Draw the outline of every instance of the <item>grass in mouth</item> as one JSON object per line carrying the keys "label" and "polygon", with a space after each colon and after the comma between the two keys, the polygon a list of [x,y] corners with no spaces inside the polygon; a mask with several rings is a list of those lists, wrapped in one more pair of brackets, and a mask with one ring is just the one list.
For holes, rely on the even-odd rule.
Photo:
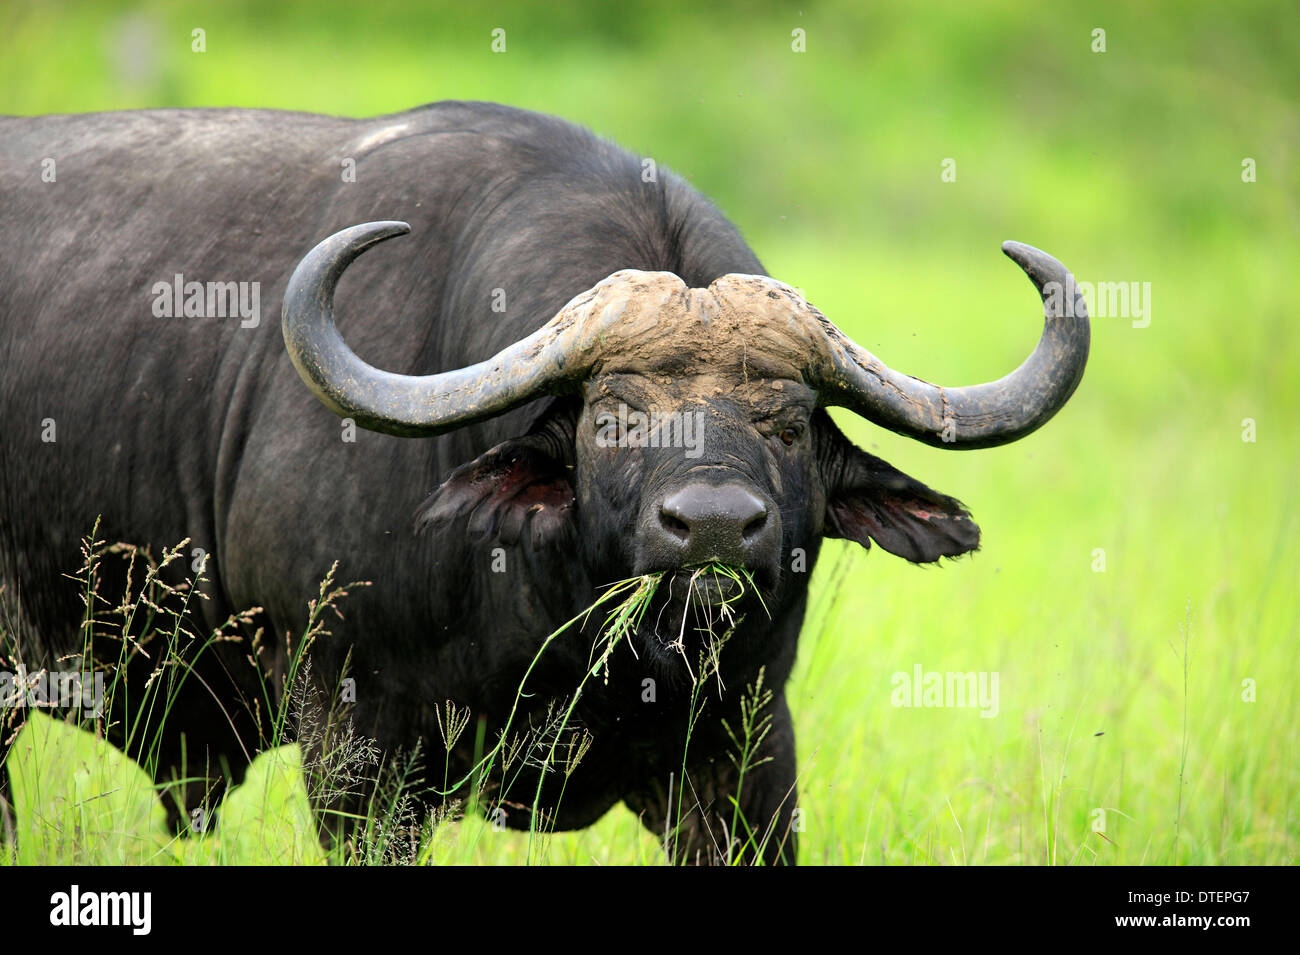
{"label": "grass in mouth", "polygon": [[[753,591],[766,614],[767,609],[751,572],[746,569],[714,561],[684,567],[689,574],[681,619],[677,627],[677,637],[666,644],[681,654],[693,682],[697,679],[686,652],[685,636],[689,619],[694,616],[692,631],[703,635],[710,658],[716,659],[717,652],[742,618],[736,616],[736,606],[747,593]],[[653,599],[668,574],[661,571],[630,578],[611,584],[601,602],[625,591],[625,596],[608,611],[601,632],[606,641],[605,649],[595,667],[595,672],[607,667],[608,656],[621,639],[628,636],[640,626]],[[704,587],[706,582],[724,580],[735,583],[725,597]],[[656,626],[665,621],[656,620]]]}

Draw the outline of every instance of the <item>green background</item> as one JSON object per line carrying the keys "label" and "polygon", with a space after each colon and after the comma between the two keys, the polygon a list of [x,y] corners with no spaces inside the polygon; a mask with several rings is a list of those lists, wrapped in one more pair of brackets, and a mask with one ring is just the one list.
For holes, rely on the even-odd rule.
{"label": "green background", "polygon": [[[1072,403],[1041,432],[1003,449],[963,454],[927,449],[841,414],[841,426],[864,447],[970,506],[985,533],[980,553],[935,569],[830,542],[825,548],[790,696],[798,730],[804,863],[1295,863],[1298,849],[1297,650],[1297,313],[1300,18],[1294,3],[1044,4],[767,4],[417,5],[318,1],[307,3],[34,4],[0,11],[0,112],[32,113],[168,106],[261,106],[368,116],[447,98],[493,100],[571,118],[684,175],[739,225],[771,273],[796,286],[848,333],[895,368],[953,385],[1000,377],[1030,353],[1042,319],[1030,285],[997,248],[1008,237],[1048,249],[1084,280],[1150,283],[1150,325],[1096,316],[1089,369]],[[919,664],[929,671],[997,671],[1000,712],[892,707],[890,676]],[[589,831],[552,837],[532,858],[555,862],[658,862],[656,842],[621,808]],[[528,839],[471,822],[443,829],[438,858],[454,861],[522,861]],[[191,29],[206,30],[206,53],[191,52]],[[506,52],[492,53],[492,29],[505,29]],[[956,181],[941,181],[943,160],[955,159]],[[1253,159],[1258,181],[1243,182],[1243,159]],[[807,52],[792,51],[793,30],[804,30]]]}

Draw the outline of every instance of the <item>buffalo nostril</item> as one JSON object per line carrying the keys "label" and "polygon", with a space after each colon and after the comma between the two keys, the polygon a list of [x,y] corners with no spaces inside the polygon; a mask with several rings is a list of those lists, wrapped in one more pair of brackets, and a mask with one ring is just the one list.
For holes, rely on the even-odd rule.
{"label": "buffalo nostril", "polygon": [[668,533],[684,542],[688,540],[690,535],[690,526],[665,508],[660,515],[661,524]]}
{"label": "buffalo nostril", "polygon": [[767,522],[767,511],[765,506],[760,511],[749,523],[745,525],[742,531],[742,536],[747,542],[760,535],[766,526]]}

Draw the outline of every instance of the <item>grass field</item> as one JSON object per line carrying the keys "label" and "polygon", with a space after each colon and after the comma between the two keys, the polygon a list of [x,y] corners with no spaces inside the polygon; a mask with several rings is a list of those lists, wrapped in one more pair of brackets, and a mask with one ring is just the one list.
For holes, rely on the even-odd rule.
{"label": "grass field", "polygon": [[[1041,432],[1000,450],[955,454],[924,448],[837,412],[837,422],[863,447],[969,506],[985,533],[979,554],[929,570],[830,541],[819,564],[790,697],[800,748],[801,862],[919,864],[1295,864],[1299,852],[1300,506],[1300,383],[1294,283],[1300,261],[1300,13],[1286,3],[1171,4],[1093,13],[1084,5],[910,4],[866,11],[846,2],[749,12],[635,5],[622,15],[569,8],[416,8],[331,2],[238,4],[51,5],[0,14],[0,112],[30,113],[173,105],[265,106],[365,115],[444,98],[489,99],[570,117],[685,174],[739,225],[771,273],[792,284],[865,347],[911,375],[958,384],[1002,376],[1032,351],[1042,315],[1025,277],[997,251],[1005,238],[1044,247],[1086,281],[1150,283],[1147,316],[1094,316],[1091,364],[1072,403]],[[660,863],[658,845],[622,808],[591,829],[534,843],[472,819],[441,831],[429,857],[447,862]],[[970,708],[893,706],[893,674],[923,670],[997,673],[997,717]],[[191,53],[192,28],[206,29],[206,53]],[[507,52],[490,52],[495,27],[506,29]],[[791,51],[793,29],[806,30],[806,53]]]}

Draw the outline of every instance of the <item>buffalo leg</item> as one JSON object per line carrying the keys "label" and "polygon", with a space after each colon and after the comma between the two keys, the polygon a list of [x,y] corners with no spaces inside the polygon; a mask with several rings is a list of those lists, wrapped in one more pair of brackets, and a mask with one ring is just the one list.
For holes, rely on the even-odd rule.
{"label": "buffalo leg", "polygon": [[794,811],[796,803],[794,736],[791,717],[783,694],[771,702],[771,727],[741,780],[738,767],[729,754],[731,743],[713,750],[707,758],[689,761],[684,780],[680,770],[659,775],[625,801],[640,817],[644,825],[662,839],[670,860],[678,864],[699,865],[736,864],[795,864],[797,855]]}

